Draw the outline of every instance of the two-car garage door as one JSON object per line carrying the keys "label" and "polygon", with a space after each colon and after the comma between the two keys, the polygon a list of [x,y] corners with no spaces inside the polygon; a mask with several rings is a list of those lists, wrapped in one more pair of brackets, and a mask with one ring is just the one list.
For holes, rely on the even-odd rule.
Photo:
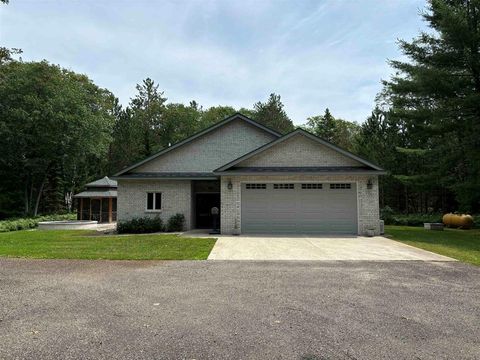
{"label": "two-car garage door", "polygon": [[242,215],[242,233],[290,233],[295,234],[322,233],[357,234],[357,195],[355,183],[243,183],[241,197]]}

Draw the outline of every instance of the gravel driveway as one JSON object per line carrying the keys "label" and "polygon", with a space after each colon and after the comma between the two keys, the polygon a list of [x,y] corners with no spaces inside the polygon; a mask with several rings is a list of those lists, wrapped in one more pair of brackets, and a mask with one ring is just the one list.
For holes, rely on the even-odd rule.
{"label": "gravel driveway", "polygon": [[456,262],[396,261],[388,262],[249,262],[197,261],[171,262],[145,261],[139,262],[0,259],[0,358],[65,359],[91,358],[114,359],[295,359],[474,359],[480,356],[480,268]]}

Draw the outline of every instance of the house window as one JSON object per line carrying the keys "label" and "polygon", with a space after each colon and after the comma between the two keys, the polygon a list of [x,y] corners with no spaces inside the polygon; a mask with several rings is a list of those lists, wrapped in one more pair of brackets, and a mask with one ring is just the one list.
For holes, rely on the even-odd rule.
{"label": "house window", "polygon": [[294,189],[294,184],[292,183],[276,183],[278,184],[274,184],[274,189]]}
{"label": "house window", "polygon": [[302,189],[321,189],[323,188],[322,184],[316,183],[302,183],[301,186]]}
{"label": "house window", "polygon": [[247,183],[246,185],[246,189],[266,189],[266,184],[254,183]]}
{"label": "house window", "polygon": [[330,185],[330,189],[351,189],[351,184],[349,183],[331,183]]}
{"label": "house window", "polygon": [[162,204],[162,197],[160,192],[151,192],[147,193],[147,201],[146,210],[149,211],[157,211],[161,210]]}

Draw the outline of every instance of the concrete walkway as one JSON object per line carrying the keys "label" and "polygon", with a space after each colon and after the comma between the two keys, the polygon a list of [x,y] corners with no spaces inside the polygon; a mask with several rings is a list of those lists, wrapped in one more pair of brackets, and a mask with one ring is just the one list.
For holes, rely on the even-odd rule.
{"label": "concrete walkway", "polygon": [[431,261],[455,261],[454,259],[406,245],[380,236],[371,238],[363,237],[317,237],[297,236],[293,237],[257,236],[220,236],[208,258],[210,260],[332,260],[366,260],[381,261],[404,260]]}

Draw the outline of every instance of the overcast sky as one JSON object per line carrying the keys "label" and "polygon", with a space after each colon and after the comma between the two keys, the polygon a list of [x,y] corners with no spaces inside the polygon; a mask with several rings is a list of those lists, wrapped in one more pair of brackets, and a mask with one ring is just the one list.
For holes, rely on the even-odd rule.
{"label": "overcast sky", "polygon": [[418,15],[425,5],[424,1],[404,0],[269,1],[265,0],[173,1],[87,0],[11,0],[9,5],[0,5],[0,45],[24,49],[23,60],[46,60],[87,75],[98,85],[109,89],[126,105],[135,92],[135,84],[147,77],[155,79],[171,103],[195,100],[205,107],[216,105],[230,105],[236,108],[251,107],[255,101],[265,101],[271,92],[280,93],[288,114],[296,124],[304,123],[308,116],[321,114],[328,106],[334,116],[361,122],[368,116],[374,104],[375,95],[381,88],[380,80],[388,78],[391,72],[385,60],[400,57],[395,39],[410,39],[426,27]]}

